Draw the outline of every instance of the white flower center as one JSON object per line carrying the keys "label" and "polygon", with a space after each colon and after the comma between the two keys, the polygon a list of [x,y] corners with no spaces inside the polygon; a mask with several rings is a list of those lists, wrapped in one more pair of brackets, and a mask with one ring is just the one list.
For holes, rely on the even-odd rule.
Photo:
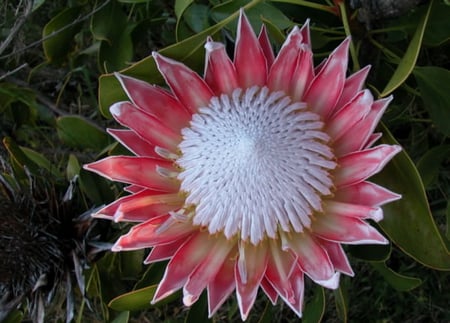
{"label": "white flower center", "polygon": [[257,244],[265,237],[275,238],[277,230],[302,232],[304,227],[310,227],[312,212],[323,210],[321,202],[324,195],[331,195],[332,182],[328,172],[336,167],[334,156],[327,143],[330,137],[321,130],[323,125],[318,115],[307,110],[306,104],[297,102],[293,103],[283,92],[270,92],[266,87],[260,88],[255,86],[244,91],[237,89],[229,96],[214,97],[208,107],[201,108],[193,117],[190,126],[182,130],[183,140],[179,145],[182,155],[177,161],[182,170],[178,176],[181,183],[181,190],[187,193],[186,205],[194,205],[193,224],[206,227],[211,234],[222,231],[228,239],[239,234],[241,239]]}

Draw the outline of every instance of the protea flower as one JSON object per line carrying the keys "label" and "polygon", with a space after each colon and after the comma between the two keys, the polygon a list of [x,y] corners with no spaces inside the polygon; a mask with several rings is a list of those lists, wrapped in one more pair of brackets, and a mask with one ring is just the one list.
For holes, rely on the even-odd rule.
{"label": "protea flower", "polygon": [[137,156],[111,156],[84,167],[110,179],[130,184],[126,189],[130,194],[117,200],[100,210],[95,216],[116,221],[140,222],[114,244],[113,251],[153,248],[144,263],[170,260],[152,302],[155,303],[183,287],[183,303],[190,307],[206,288],[208,293],[209,315],[213,315],[235,289],[242,319],[246,319],[254,303],[260,287],[274,304],[279,296],[300,317],[302,313],[305,275],[318,284],[333,289],[338,287],[340,274],[354,275],[343,249],[342,244],[385,244],[389,241],[367,221],[379,221],[384,216],[380,205],[400,198],[397,194],[368,181],[369,177],[380,171],[389,160],[400,151],[400,147],[387,145],[371,146],[381,135],[372,133],[391,98],[375,100],[368,89],[361,89],[370,68],[365,68],[346,78],[349,38],[345,39],[322,64],[314,68],[308,22],[301,28],[294,27],[275,58],[264,25],[257,38],[245,15],[241,11],[233,62],[227,55],[223,44],[206,39],[206,64],[203,78],[181,63],[154,53],[153,57],[171,92],[124,75],[116,74],[130,101],[114,103],[110,110],[115,119],[128,129],[109,129],[109,133]]}

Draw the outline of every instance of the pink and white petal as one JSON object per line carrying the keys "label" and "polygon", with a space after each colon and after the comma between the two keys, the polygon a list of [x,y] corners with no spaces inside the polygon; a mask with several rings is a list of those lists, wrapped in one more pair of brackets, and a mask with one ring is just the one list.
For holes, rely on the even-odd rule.
{"label": "pink and white petal", "polygon": [[336,270],[349,276],[353,277],[354,273],[349,262],[347,257],[341,245],[341,244],[326,240],[320,239],[320,243],[324,248],[327,252],[333,265]]}
{"label": "pink and white petal", "polygon": [[152,301],[152,304],[154,304],[178,290],[186,283],[190,275],[206,255],[209,250],[208,245],[210,242],[210,236],[206,233],[196,232],[178,249],[176,253],[167,265],[164,276],[159,285]]}
{"label": "pink and white petal", "polygon": [[239,257],[235,267],[236,288],[237,292],[237,299],[240,310],[242,320],[245,321],[255,301],[260,283],[264,276],[266,269],[268,259],[267,255],[268,251],[264,241],[257,246],[244,242],[243,241],[239,247]]}
{"label": "pink and white petal", "polygon": [[130,99],[138,108],[162,121],[174,131],[178,131],[187,126],[191,117],[189,112],[172,96],[166,91],[155,86],[151,85],[146,82],[127,76],[115,73],[116,78],[117,78]]}
{"label": "pink and white petal", "polygon": [[270,249],[269,253],[269,257],[265,274],[266,279],[270,282],[273,287],[278,293],[284,299],[288,302],[295,302],[295,294],[290,282],[289,277],[295,264],[295,260],[291,253],[287,251],[282,250],[277,240],[270,240],[269,243]]}
{"label": "pink and white petal", "polygon": [[360,219],[369,219],[373,220],[377,222],[383,219],[383,212],[380,207],[376,207],[350,203],[328,200],[324,206],[324,212],[330,215],[339,217],[340,216],[345,216],[354,217]]}
{"label": "pink and white petal", "polygon": [[236,262],[235,257],[236,259],[237,248],[231,251],[228,258],[223,262],[222,266],[217,273],[214,279],[209,282],[207,287],[208,295],[208,309],[209,317],[212,317],[215,313],[231,294],[234,291],[236,282],[235,281],[235,275],[234,270]]}
{"label": "pink and white petal", "polygon": [[200,76],[185,65],[181,63],[163,56],[153,51],[153,56],[159,70],[175,95],[182,104],[192,113],[196,113],[199,108],[208,106],[211,98],[213,97],[213,93],[209,87]]}
{"label": "pink and white petal", "polygon": [[312,44],[310,34],[310,19],[308,18],[305,22],[300,29],[300,30],[302,37],[303,40],[302,41],[310,50],[312,46]]}
{"label": "pink and white petal", "polygon": [[241,88],[244,89],[254,86],[263,86],[266,84],[267,74],[267,62],[264,53],[254,32],[243,10],[241,10],[238,23],[234,59],[234,63],[238,77],[238,81]]}
{"label": "pink and white petal", "polygon": [[338,140],[342,135],[351,130],[353,126],[363,119],[370,111],[373,101],[373,97],[369,90],[365,90],[360,92],[350,101],[347,104],[331,117],[327,123],[325,130],[330,136],[330,138],[334,141]]}
{"label": "pink and white petal", "polygon": [[233,63],[226,52],[224,44],[218,42],[214,42],[210,39],[208,39],[205,45],[206,53],[205,80],[217,97],[224,93],[230,95],[234,90],[239,87],[235,68]]}
{"label": "pink and white petal", "polygon": [[363,86],[371,67],[370,65],[369,65],[356,72],[346,79],[342,93],[336,105],[336,112],[340,111],[340,108],[346,105],[356,95],[362,90]]}
{"label": "pink and white petal", "polygon": [[273,305],[275,305],[278,299],[279,294],[265,276],[263,278],[261,281],[260,286]]}
{"label": "pink and white petal", "polygon": [[393,201],[400,199],[401,195],[392,192],[383,187],[370,182],[365,181],[359,183],[336,190],[334,200],[342,202],[353,203],[364,205],[373,206],[380,206]]}
{"label": "pink and white petal", "polygon": [[174,132],[165,126],[162,122],[146,113],[145,113],[138,109],[130,102],[119,102],[114,104],[110,107],[110,111],[114,118],[122,125],[131,129],[142,138],[156,146],[159,146],[173,151],[177,149],[177,145],[181,142],[181,134]]}
{"label": "pink and white petal", "polygon": [[302,50],[302,36],[299,28],[295,26],[288,36],[269,71],[267,83],[268,88],[272,91],[283,91],[289,94],[290,82],[296,67],[297,61]]}
{"label": "pink and white petal", "polygon": [[133,226],[129,232],[118,239],[111,250],[116,252],[126,250],[135,250],[152,247],[157,245],[170,243],[188,236],[193,233],[193,226],[185,222],[175,221],[170,215],[153,218],[146,222]]}
{"label": "pink and white petal", "polygon": [[382,137],[382,133],[373,133],[375,134],[371,134],[368,139],[364,146],[363,145],[362,149],[367,149],[372,147],[375,143],[376,142]]}
{"label": "pink and white petal", "polygon": [[173,163],[167,161],[154,159],[149,157],[119,156],[110,156],[99,161],[84,165],[83,168],[87,170],[92,171],[112,181],[117,181],[130,184],[134,184],[139,186],[163,192],[177,192],[180,184],[177,180],[161,176],[158,170],[159,168],[163,168],[175,171],[173,167]]}
{"label": "pink and white petal", "polygon": [[117,222],[122,221],[139,222],[143,222],[157,216],[167,214],[168,212],[180,207],[183,203],[184,199],[177,194],[165,194],[161,195],[159,191],[157,196],[154,191],[149,190],[145,190],[135,194],[126,196],[120,198],[96,212],[95,217],[113,220]]}
{"label": "pink and white petal", "polygon": [[336,155],[341,156],[361,149],[365,146],[367,142],[381,118],[385,110],[392,99],[392,96],[385,98],[374,102],[368,115],[362,120],[353,127],[352,131],[348,132],[335,142],[334,146]]}
{"label": "pink and white petal", "polygon": [[337,169],[334,175],[334,184],[340,189],[344,187],[358,183],[363,181],[369,177],[381,171],[384,167],[395,155],[401,151],[401,147],[396,145],[387,145],[383,144],[367,150],[351,153],[339,158],[338,163],[340,167]]}
{"label": "pink and white petal", "polygon": [[374,228],[369,224],[362,220],[353,217],[343,216],[335,216],[324,213],[317,217],[316,220],[312,224],[312,230],[316,236],[326,240],[348,244],[387,244],[388,240]]}
{"label": "pink and white petal", "polygon": [[[133,185],[128,185],[124,187],[124,191],[125,191],[132,194],[138,193],[144,190],[148,190],[146,188],[141,186],[132,184]],[[154,194],[159,194],[162,192],[158,190],[159,191],[155,191],[156,193]]]}
{"label": "pink and white petal", "polygon": [[131,130],[125,129],[114,129],[108,128],[107,132],[111,135],[124,146],[133,153],[138,156],[143,156],[155,158],[162,158],[155,151],[155,147],[152,143],[148,142]]}
{"label": "pink and white petal", "polygon": [[313,63],[313,55],[312,51],[308,48],[304,48],[299,54],[293,74],[290,83],[289,91],[294,102],[295,101],[304,101],[303,97],[305,92],[307,88],[311,83],[315,76],[314,72]]}
{"label": "pink and white petal", "polygon": [[267,70],[269,70],[274,62],[275,58],[274,52],[268,36],[267,30],[264,24],[262,24],[260,32],[258,38],[259,43],[264,54],[266,59],[267,66]]}
{"label": "pink and white petal", "polygon": [[304,294],[304,273],[298,264],[293,267],[292,272],[289,277],[289,280],[294,292],[294,297],[292,302],[285,299],[283,299],[288,306],[298,315],[296,316],[302,317],[303,302]]}
{"label": "pink and white petal", "polygon": [[183,302],[185,306],[190,306],[197,301],[202,292],[215,277],[228,257],[231,250],[236,244],[234,241],[230,241],[223,237],[215,237],[214,241],[208,245],[209,251],[190,275],[188,280],[184,286],[183,291]]}
{"label": "pink and white petal", "polygon": [[330,55],[325,64],[318,74],[315,77],[306,92],[303,100],[308,103],[311,110],[322,116],[324,120],[327,120],[330,115],[333,114],[335,107],[342,93],[343,87],[344,86],[348,60],[348,50],[350,42],[350,38],[346,38]]}
{"label": "pink and white petal", "polygon": [[172,211],[179,209],[183,206],[184,199],[178,194],[174,194],[154,195],[153,192],[144,191],[133,195],[133,197],[123,201],[118,208],[114,215],[114,221],[119,222],[127,221],[132,222],[142,222],[158,216],[164,215]]}
{"label": "pink and white petal", "polygon": [[165,260],[171,259],[173,256],[181,246],[185,243],[186,239],[184,236],[183,238],[164,244],[157,245],[153,247],[151,251],[147,257],[144,261],[144,264],[149,264]]}
{"label": "pink and white petal", "polygon": [[308,275],[312,280],[318,283],[330,280],[335,275],[335,271],[327,253],[313,237],[308,233],[304,232],[302,233],[294,234],[288,237],[287,238],[288,247],[293,253],[296,256],[298,265],[300,266],[304,273]]}

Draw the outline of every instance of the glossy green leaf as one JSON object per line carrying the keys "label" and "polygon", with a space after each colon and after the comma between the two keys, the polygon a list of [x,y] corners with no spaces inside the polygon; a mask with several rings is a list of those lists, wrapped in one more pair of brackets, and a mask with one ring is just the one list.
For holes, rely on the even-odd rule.
{"label": "glossy green leaf", "polygon": [[383,261],[387,260],[390,256],[391,252],[391,245],[348,245],[348,249],[351,255],[358,258],[362,260],[371,261]]}
{"label": "glossy green leaf", "polygon": [[72,49],[74,36],[80,31],[82,25],[79,20],[81,13],[81,7],[72,7],[64,10],[53,18],[46,24],[43,30],[43,35],[44,39],[43,44],[44,53],[48,61],[52,63],[59,64],[63,62]]}
{"label": "glossy green leaf", "polygon": [[128,311],[123,311],[112,320],[111,323],[128,323],[130,316],[130,312]]}
{"label": "glossy green leaf", "polygon": [[386,86],[382,92],[381,91],[380,97],[384,97],[390,94],[402,84],[408,77],[414,69],[421,46],[423,37],[427,23],[430,13],[431,6],[434,0],[432,0],[426,12],[422,17],[417,26],[416,32],[413,36],[407,49],[397,68]]}
{"label": "glossy green leaf", "polygon": [[[374,181],[389,189],[402,195],[402,199],[383,206],[384,214],[384,219],[378,223],[383,230],[396,245],[413,258],[419,262],[432,268],[443,270],[450,270],[450,253],[445,244],[430,211],[422,182],[417,170],[406,152],[402,151],[391,161],[387,165],[382,172],[374,177]],[[383,137],[382,142],[389,144],[398,144],[386,128],[382,126]]]}
{"label": "glossy green leaf", "polygon": [[131,34],[135,26],[135,24],[129,22],[126,14],[122,11],[121,6],[114,1],[111,1],[110,4],[104,7],[93,16],[91,22],[91,31],[95,38],[101,41],[101,42],[98,54],[98,63],[104,71],[115,71],[124,68],[130,63],[133,56],[133,45],[131,37]]}
{"label": "glossy green leaf", "polygon": [[442,164],[445,160],[449,160],[450,156],[450,145],[443,145],[437,146],[429,150],[421,157],[417,163],[417,168],[421,176],[424,186],[427,187],[433,183],[437,178]]}
{"label": "glossy green leaf", "polygon": [[449,89],[450,79],[450,71],[440,67],[431,66],[429,67],[416,67],[414,70],[414,75],[417,81],[422,98],[429,113],[434,123],[441,132],[447,136],[450,136],[450,93]]}
{"label": "glossy green leaf", "polygon": [[403,275],[396,272],[386,266],[386,263],[382,262],[371,262],[371,264],[384,278],[392,287],[399,291],[409,291],[421,285],[422,281],[420,279]]}
{"label": "glossy green leaf", "polygon": [[346,288],[344,285],[342,279],[340,285],[336,290],[333,290],[338,317],[340,318],[341,322],[345,322],[344,323],[348,321],[348,298]]}
{"label": "glossy green leaf", "polygon": [[318,323],[322,320],[325,310],[325,295],[324,288],[318,285],[316,285],[312,299],[306,304],[303,312],[302,321],[304,323]]}
{"label": "glossy green leaf", "polygon": [[57,132],[60,139],[67,145],[74,148],[91,148],[96,150],[100,150],[104,148],[108,145],[110,138],[105,131],[81,116],[73,115],[75,116],[64,116],[57,119]]}
{"label": "glossy green leaf", "polygon": [[184,12],[194,1],[195,0],[175,0],[175,3],[174,8],[175,14],[178,20],[181,18]]}
{"label": "glossy green leaf", "polygon": [[68,160],[68,162],[66,168],[66,178],[68,181],[72,180],[75,176],[79,175],[81,168],[81,167],[77,158],[74,154],[70,154]]}
{"label": "glossy green leaf", "polygon": [[130,311],[147,309],[151,306],[150,303],[157,289],[157,285],[153,285],[144,288],[126,293],[115,298],[109,302],[108,306],[113,309],[117,311]]}
{"label": "glossy green leaf", "polygon": [[[201,70],[204,63],[204,45],[205,41],[208,36],[213,36],[225,26],[238,17],[239,12],[237,11],[220,22],[202,32],[180,42],[158,51],[163,55],[170,57],[186,64],[191,68],[195,70]],[[111,115],[108,109],[114,103],[123,100],[128,100],[115,77],[111,74],[100,76],[99,83],[99,105],[101,113],[110,119]],[[121,71],[121,73],[144,80],[152,84],[163,84],[163,78],[158,71],[152,55],[138,62],[126,69]],[[253,0],[243,7],[244,9],[252,7],[262,0]]]}

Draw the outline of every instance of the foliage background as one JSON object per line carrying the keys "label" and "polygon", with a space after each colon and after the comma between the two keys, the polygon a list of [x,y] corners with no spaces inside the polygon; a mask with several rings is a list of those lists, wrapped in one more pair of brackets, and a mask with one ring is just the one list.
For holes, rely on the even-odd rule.
{"label": "foliage background", "polygon": [[[111,73],[117,71],[155,83],[163,84],[150,53],[155,50],[183,62],[202,74],[204,56],[203,44],[207,35],[224,42],[232,54],[237,12],[244,7],[256,31],[263,21],[267,26],[275,48],[279,48],[288,30],[295,24],[303,24],[307,17],[311,19],[313,48],[317,64],[347,35],[352,34],[350,71],[371,64],[368,84],[375,96],[384,97],[393,93],[394,99],[383,119],[384,140],[397,140],[405,150],[376,180],[402,194],[403,200],[387,206],[381,227],[393,242],[392,246],[348,248],[356,275],[352,280],[344,278],[339,289],[334,292],[308,285],[304,321],[420,321],[441,322],[450,321],[450,275],[449,239],[450,235],[450,70],[450,6],[448,1],[311,1],[289,0],[264,1],[178,0],[121,0],[87,1],[3,0],[0,5],[0,131],[4,148],[0,149],[3,171],[1,178],[15,188],[16,195],[26,190],[32,176],[36,190],[52,191],[52,202],[45,206],[49,217],[77,219],[120,195],[121,187],[83,170],[80,165],[111,154],[128,154],[126,150],[111,139],[103,129],[116,126],[111,120],[108,110],[110,103],[126,98]],[[65,259],[71,285],[70,296],[46,305],[46,321],[64,321],[68,317],[77,322],[206,322],[206,301],[204,297],[189,310],[182,306],[179,294],[156,306],[150,306],[149,301],[164,270],[164,264],[142,266],[142,251],[115,254],[103,251],[126,229],[126,225],[86,219],[87,227],[79,234],[71,235],[70,249],[76,249],[78,257]],[[250,317],[249,322],[295,322],[297,317],[281,304],[273,309],[265,297],[260,297]],[[44,318],[31,310],[35,292],[27,291],[20,305],[5,318],[5,322],[19,322],[31,315],[38,320]],[[234,321],[239,318],[236,302],[231,298],[211,321],[218,322]],[[0,203],[0,225],[4,225],[7,210]],[[68,286],[55,280],[56,287],[67,291]],[[387,10],[381,3],[398,3]],[[25,219],[32,216],[31,211],[20,214]],[[74,226],[74,221],[62,221],[68,226]]]}

